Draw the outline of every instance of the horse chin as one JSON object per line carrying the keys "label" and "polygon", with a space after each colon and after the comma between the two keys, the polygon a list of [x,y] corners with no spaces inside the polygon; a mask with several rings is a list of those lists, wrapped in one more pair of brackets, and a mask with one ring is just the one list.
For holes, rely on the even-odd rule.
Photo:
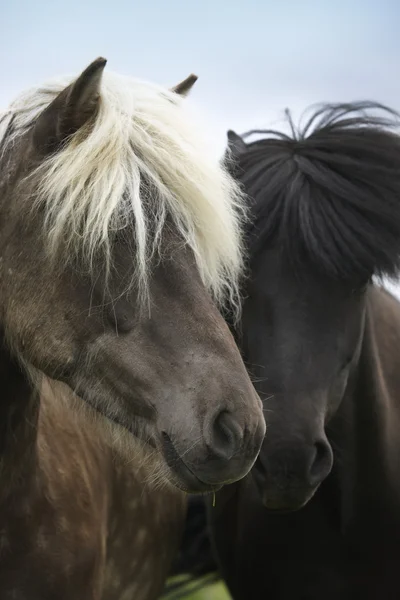
{"label": "horse chin", "polygon": [[142,468],[146,473],[142,483],[147,486],[159,488],[165,486],[172,486],[184,492],[192,494],[200,494],[219,490],[221,486],[210,485],[198,479],[190,469],[179,456],[172,457],[170,453],[166,453],[163,447],[163,440],[159,441],[156,430],[151,423],[137,422],[130,427],[114,418],[108,419],[103,417],[103,425],[108,424],[106,437],[110,446],[128,462],[132,460],[132,455],[139,457]]}
{"label": "horse chin", "polygon": [[173,485],[186,492],[192,494],[202,494],[211,492],[215,492],[221,489],[222,485],[204,481],[197,476],[180,456],[177,451],[169,436],[164,432],[162,435],[162,453],[165,461],[169,469],[168,477]]}
{"label": "horse chin", "polygon": [[223,485],[206,482],[198,478],[178,454],[168,437],[158,433],[154,423],[142,418],[137,418],[128,426],[124,420],[114,416],[107,416],[100,412],[96,406],[87,403],[85,407],[87,412],[101,428],[104,439],[119,455],[124,457],[128,462],[132,460],[132,456],[140,457],[140,461],[144,470],[148,471],[148,480],[144,480],[143,484],[153,484],[159,487],[163,485],[171,485],[187,493],[194,494],[202,494],[219,491]]}
{"label": "horse chin", "polygon": [[171,484],[188,494],[195,494],[202,495],[214,492],[218,492],[222,487],[222,485],[217,486],[215,485],[211,485],[199,479],[185,465],[186,472],[179,471],[179,474],[176,469],[170,471],[167,476]]}
{"label": "horse chin", "polygon": [[304,508],[313,497],[319,486],[311,490],[309,489],[301,493],[300,490],[290,491],[280,491],[277,493],[271,493],[271,490],[260,490],[261,499],[264,507],[269,513],[278,515],[281,514],[287,514],[296,512]]}
{"label": "horse chin", "polygon": [[305,507],[310,501],[319,487],[319,485],[314,487],[306,486],[283,484],[279,485],[277,481],[271,482],[267,481],[264,475],[260,473],[257,469],[253,469],[252,473],[254,482],[258,491],[259,496],[264,507],[267,511],[273,514],[286,514],[298,511]]}
{"label": "horse chin", "polygon": [[276,507],[275,505],[270,503],[268,499],[263,499],[262,502],[264,507],[268,513],[275,515],[285,515],[293,513],[298,511],[302,509],[308,502],[298,505],[293,505],[291,506],[282,504],[281,506]]}

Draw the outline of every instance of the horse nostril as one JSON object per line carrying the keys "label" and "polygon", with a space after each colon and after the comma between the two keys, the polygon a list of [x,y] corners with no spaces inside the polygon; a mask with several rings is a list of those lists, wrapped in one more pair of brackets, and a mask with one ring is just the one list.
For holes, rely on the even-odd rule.
{"label": "horse nostril", "polygon": [[322,482],[327,476],[332,468],[333,458],[332,450],[327,440],[320,440],[315,443],[312,458],[309,464],[308,477],[309,484],[314,487]]}
{"label": "horse nostril", "polygon": [[225,460],[230,460],[241,449],[243,433],[240,425],[229,412],[223,411],[217,415],[217,416],[212,424],[212,432],[210,437],[209,450],[213,452],[213,454]]}

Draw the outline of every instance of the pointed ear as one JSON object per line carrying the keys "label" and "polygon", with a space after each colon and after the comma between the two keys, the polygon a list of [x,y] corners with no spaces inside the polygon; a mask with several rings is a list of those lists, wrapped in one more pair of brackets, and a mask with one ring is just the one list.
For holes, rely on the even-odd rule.
{"label": "pointed ear", "polygon": [[243,153],[246,152],[247,146],[242,137],[237,134],[232,130],[228,130],[227,135],[228,144],[227,145],[227,149],[229,153],[233,159],[238,160]]}
{"label": "pointed ear", "polygon": [[33,141],[36,149],[44,153],[51,152],[57,149],[67,137],[75,133],[89,121],[97,112],[100,96],[100,89],[102,74],[107,61],[103,58],[98,58],[85,69],[75,82],[65,88],[39,116],[33,131]]}
{"label": "pointed ear", "polygon": [[171,91],[178,94],[182,96],[187,96],[194,84],[197,80],[198,78],[195,74],[191,74],[184,80],[172,88]]}

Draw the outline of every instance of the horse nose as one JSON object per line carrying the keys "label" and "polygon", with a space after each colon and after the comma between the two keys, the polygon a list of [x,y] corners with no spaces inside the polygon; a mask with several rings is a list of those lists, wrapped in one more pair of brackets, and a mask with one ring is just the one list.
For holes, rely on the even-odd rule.
{"label": "horse nose", "polygon": [[216,458],[228,461],[241,450],[243,442],[243,429],[233,416],[228,411],[221,411],[208,427],[208,431],[205,435],[207,446],[210,453]]}
{"label": "horse nose", "polygon": [[320,438],[313,446],[308,465],[307,478],[308,482],[311,487],[315,487],[321,483],[327,476],[332,468],[333,458],[332,450],[330,445],[326,439]]}

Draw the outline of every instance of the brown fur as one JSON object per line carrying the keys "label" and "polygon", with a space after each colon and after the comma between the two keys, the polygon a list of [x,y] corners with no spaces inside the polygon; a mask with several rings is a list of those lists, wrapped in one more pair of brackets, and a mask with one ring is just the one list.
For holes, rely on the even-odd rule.
{"label": "brown fur", "polygon": [[[266,429],[260,403],[232,337],[201,276],[193,251],[185,242],[169,208],[155,257],[149,258],[148,305],[144,307],[135,277],[135,225],[130,221],[123,230],[110,232],[109,256],[113,269],[106,269],[101,250],[88,262],[78,255],[69,256],[70,246],[62,244],[51,257],[41,183],[45,169],[39,169],[70,143],[73,159],[90,132],[101,100],[101,80],[105,62],[102,58],[88,67],[76,81],[62,91],[39,116],[22,130],[13,131],[12,118],[0,149],[0,600],[152,600],[159,596],[179,539],[185,504],[182,490],[209,491],[245,475],[254,463]],[[152,186],[140,180],[148,209],[149,235],[152,230]],[[96,164],[109,176],[106,164]]]}
{"label": "brown fur", "polygon": [[[182,234],[169,212],[160,235],[159,251],[149,262],[149,306],[144,307],[135,280],[130,284],[135,267],[135,224],[110,235],[111,271],[106,270],[101,251],[88,264],[79,255],[69,257],[69,247],[61,244],[58,255],[49,256],[49,233],[46,228],[41,182],[44,170],[36,169],[69,144],[78,155],[82,139],[89,135],[101,100],[101,75],[106,61],[100,59],[89,66],[75,82],[62,91],[34,121],[16,133],[10,120],[0,150],[0,600],[154,600],[161,592],[180,534],[185,502],[183,493],[173,486],[192,491],[210,491],[244,476],[254,463],[266,429],[261,406],[232,337],[202,279],[193,251],[182,243]],[[153,188],[143,181],[150,222]],[[115,449],[108,436],[124,440]],[[93,418],[93,408],[101,417]]]}
{"label": "brown fur", "polygon": [[[40,186],[44,170],[42,165],[67,143],[65,132],[81,134],[70,142],[78,157],[81,137],[88,135],[101,95],[101,75],[105,60],[98,60],[59,95],[20,136],[13,137],[12,124],[8,133],[12,141],[0,153],[0,326],[5,332],[8,350],[24,363],[51,378],[64,382],[87,404],[146,443],[150,440],[163,454],[168,467],[166,474],[174,484],[191,491],[208,491],[244,476],[254,463],[265,432],[261,403],[252,385],[232,336],[202,279],[192,250],[185,242],[171,214],[166,217],[156,255],[147,258],[149,305],[141,303],[140,287],[135,279],[135,226],[131,222],[121,231],[110,233],[109,260],[99,248],[89,263],[79,256],[69,257],[70,246],[59,246],[57,255],[49,256],[49,234],[44,224],[46,214]],[[149,236],[152,230],[152,195],[160,193],[143,180],[143,204],[148,206]],[[82,126],[83,116],[88,121]]]}
{"label": "brown fur", "polygon": [[[149,463],[144,461],[143,449],[137,459],[128,461],[125,455],[109,443],[100,422],[81,411],[78,420],[72,404],[71,392],[45,380],[42,385],[40,402],[37,394],[21,396],[20,405],[9,405],[8,416],[5,409],[6,398],[2,398],[2,424],[5,417],[11,429],[3,436],[0,502],[0,599],[59,600],[67,599],[98,600],[151,600],[159,597],[180,537],[185,508],[185,495],[170,485],[156,491],[146,481],[149,475]],[[1,388],[11,390],[19,382],[19,392],[29,392],[29,381],[23,377],[17,364],[11,361],[7,365],[3,351],[0,382]]]}

